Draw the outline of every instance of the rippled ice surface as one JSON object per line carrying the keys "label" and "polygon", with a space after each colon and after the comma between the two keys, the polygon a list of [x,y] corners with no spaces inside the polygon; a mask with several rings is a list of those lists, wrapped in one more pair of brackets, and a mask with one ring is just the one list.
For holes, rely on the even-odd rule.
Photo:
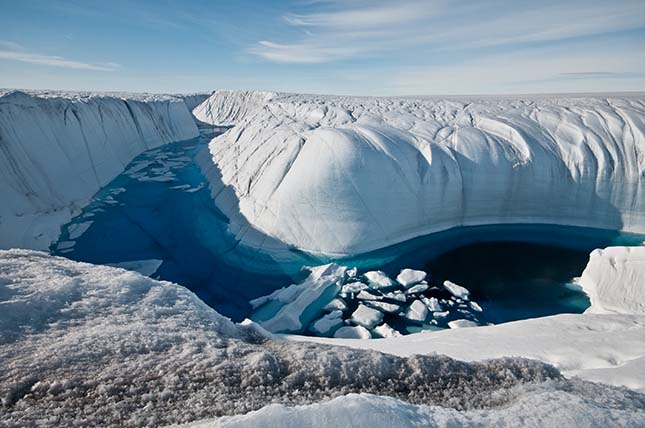
{"label": "rippled ice surface", "polygon": [[[179,283],[191,289],[205,302],[223,314],[239,321],[251,313],[249,301],[303,278],[300,267],[329,261],[294,252],[289,263],[277,263],[271,256],[242,248],[227,229],[228,220],[214,205],[206,180],[194,160],[196,154],[219,130],[204,129],[200,138],[159,147],[137,156],[124,172],[98,193],[90,204],[62,230],[59,241],[52,246],[52,252],[75,260],[132,267],[154,277]],[[600,230],[540,225],[513,225],[459,228],[416,239],[381,250],[338,261],[361,270],[381,269],[393,277],[404,267],[428,270],[435,280],[451,279],[470,289],[474,299],[484,306],[487,322],[498,322],[563,312],[580,312],[589,305],[586,297],[577,289],[567,286],[571,279],[581,273],[591,249],[614,244],[633,244],[642,242],[645,237]]]}

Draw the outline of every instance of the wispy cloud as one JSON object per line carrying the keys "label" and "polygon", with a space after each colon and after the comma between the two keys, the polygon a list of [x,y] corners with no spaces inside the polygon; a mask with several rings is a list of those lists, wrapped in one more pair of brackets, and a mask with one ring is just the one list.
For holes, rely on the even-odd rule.
{"label": "wispy cloud", "polygon": [[104,63],[90,63],[71,60],[58,56],[45,55],[20,51],[14,50],[0,50],[0,59],[18,61],[33,64],[73,69],[97,71],[115,71],[121,68],[119,64],[110,62]]}
{"label": "wispy cloud", "polygon": [[351,56],[357,52],[353,49],[348,47],[325,47],[307,43],[286,45],[274,43],[269,41],[259,41],[257,47],[248,50],[252,53],[263,57],[272,61],[286,63],[318,63],[327,62],[334,59],[339,59]]}
{"label": "wispy cloud", "polygon": [[348,28],[386,26],[406,24],[410,22],[417,21],[431,15],[434,8],[430,6],[427,2],[389,2],[384,4],[362,8],[346,9],[334,12],[303,14],[288,14],[284,18],[287,23],[298,26]]}
{"label": "wispy cloud", "polygon": [[[249,53],[274,62],[304,63],[327,62],[400,52],[427,54],[459,49],[472,49],[513,44],[533,44],[596,35],[645,27],[645,3],[641,0],[618,0],[614,2],[599,0],[573,0],[565,2],[546,0],[537,7],[533,1],[506,1],[494,0],[478,2],[438,0],[431,2],[414,0],[393,2],[382,0],[366,2],[360,0],[352,2],[331,1],[308,4],[306,13],[291,12],[284,15],[285,31],[290,30],[284,40],[261,40],[248,49]],[[293,38],[293,31],[299,31],[300,37]]]}
{"label": "wispy cloud", "polygon": [[11,50],[22,50],[25,48],[21,45],[13,41],[4,40],[0,40],[0,47]]}

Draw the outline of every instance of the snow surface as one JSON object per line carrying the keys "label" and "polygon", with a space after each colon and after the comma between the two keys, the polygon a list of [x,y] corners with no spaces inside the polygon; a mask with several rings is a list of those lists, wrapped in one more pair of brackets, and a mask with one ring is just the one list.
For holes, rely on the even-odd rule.
{"label": "snow surface", "polygon": [[578,282],[590,299],[591,305],[586,312],[591,313],[612,313],[645,314],[645,246],[639,247],[612,247],[594,250],[591,254],[589,262]]}
{"label": "snow surface", "polygon": [[0,90],[0,193],[2,200],[0,207],[0,248],[19,247],[45,249],[58,236],[59,228],[103,186],[117,176],[134,157],[144,151],[163,144],[196,137],[199,131],[183,99],[168,95],[71,93],[39,91]]}
{"label": "snow surface", "polygon": [[538,223],[592,227],[645,233],[645,135],[645,98],[642,94],[606,96],[552,96],[433,98],[372,98],[232,92],[218,92],[198,108],[206,111],[200,120],[237,125],[213,140],[199,161],[209,180],[216,205],[231,218],[231,228],[246,245],[270,249],[278,242],[310,253],[333,255],[353,255],[380,248],[426,234],[463,225]]}
{"label": "snow surface", "polygon": [[[410,403],[455,409],[467,416],[476,409],[503,416],[507,409],[544,392],[554,395],[549,404],[565,413],[574,399],[595,411],[599,419],[642,415],[645,397],[633,391],[562,378],[555,369],[540,362],[518,359],[503,359],[477,363],[464,363],[440,356],[414,356],[407,359],[372,351],[272,339],[271,335],[252,322],[234,325],[181,286],[151,279],[123,269],[79,263],[29,250],[0,251],[0,400],[0,425],[8,427],[43,426],[158,426],[220,416],[242,414],[272,404],[293,406],[315,403],[354,393],[380,394]],[[406,412],[394,411],[379,415],[381,422],[405,416]],[[365,395],[365,399],[377,405],[384,403],[406,404]]]}
{"label": "snow surface", "polygon": [[470,411],[462,412],[435,406],[413,405],[396,399],[365,394],[352,394],[321,403],[306,406],[288,407],[281,405],[272,405],[246,415],[201,421],[185,425],[184,428],[295,428],[319,426],[329,428],[390,428],[394,427],[417,428],[482,428],[486,427],[507,428],[535,428],[558,427],[577,428],[640,427],[645,419],[645,411],[636,399],[626,407],[606,405],[614,399],[613,394],[602,393],[598,395],[594,388],[578,387],[571,391],[553,389],[547,385],[539,387],[517,388],[513,392],[518,396],[510,406],[493,411]]}

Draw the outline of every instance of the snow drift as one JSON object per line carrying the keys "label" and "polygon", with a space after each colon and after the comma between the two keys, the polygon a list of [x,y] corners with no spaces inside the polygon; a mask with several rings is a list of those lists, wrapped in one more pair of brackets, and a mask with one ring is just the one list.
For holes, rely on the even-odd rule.
{"label": "snow drift", "polygon": [[249,246],[267,246],[257,232],[278,242],[312,253],[337,255],[358,254],[433,232],[463,225],[514,223],[539,223],[592,227],[645,233],[645,99],[642,95],[601,97],[585,96],[458,98],[450,99],[362,98],[234,92],[218,92],[196,109],[199,119],[213,123],[236,123],[235,127],[210,142],[210,153],[205,153],[201,163],[211,182],[212,192],[218,206],[231,217],[231,227]]}
{"label": "snow drift", "polygon": [[184,101],[177,97],[161,95],[93,94],[79,93],[0,91],[0,193],[2,200],[0,207],[0,248],[21,247],[45,249],[58,234],[60,226],[69,220],[75,210],[87,203],[93,194],[119,174],[135,156],[148,149],[171,142],[193,138],[198,135],[197,127]]}
{"label": "snow drift", "polygon": [[185,428],[295,428],[321,426],[328,428],[343,428],[438,427],[481,428],[486,427],[509,428],[539,428],[561,426],[577,428],[633,427],[639,425],[645,416],[645,410],[638,407],[640,403],[635,401],[625,408],[607,408],[604,404],[613,399],[612,395],[587,385],[577,385],[572,392],[546,386],[514,389],[518,399],[509,406],[493,411],[472,411],[462,412],[436,406],[414,405],[396,399],[362,394],[352,394],[325,402],[305,406],[289,407],[281,405],[272,405],[246,415],[207,420],[184,425]]}

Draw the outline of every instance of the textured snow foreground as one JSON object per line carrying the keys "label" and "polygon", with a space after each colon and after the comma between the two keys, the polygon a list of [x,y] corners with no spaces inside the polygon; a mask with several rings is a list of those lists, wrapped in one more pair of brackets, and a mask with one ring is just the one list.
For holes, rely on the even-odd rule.
{"label": "textured snow foreground", "polygon": [[383,247],[429,233],[463,225],[538,223],[592,227],[645,233],[645,95],[458,98],[450,99],[363,98],[218,91],[193,111],[205,123],[237,125],[228,132],[214,139],[200,161],[209,179],[217,205],[231,218],[231,226],[246,244],[266,249],[280,243],[313,253],[352,255]]}
{"label": "textured snow foreground", "polygon": [[[116,268],[79,263],[26,250],[0,251],[0,362],[1,425],[11,427],[34,426],[153,426],[217,416],[241,414],[272,404],[256,413],[208,422],[217,426],[299,426],[312,425],[378,427],[397,422],[427,426],[434,422],[442,426],[454,421],[474,425],[494,422],[500,426],[545,425],[556,420],[570,426],[636,426],[645,419],[645,395],[627,389],[562,378],[557,370],[540,362],[511,358],[467,364],[441,356],[415,356],[403,358],[371,351],[271,339],[253,325],[235,325],[212,310],[183,287]],[[347,393],[379,394],[388,398]],[[306,407],[282,407],[310,404]]]}
{"label": "textured snow foreground", "polygon": [[2,199],[0,206],[0,248],[20,247],[46,249],[58,235],[60,226],[69,221],[73,214],[85,205],[96,192],[124,170],[125,166],[138,154],[163,144],[198,137],[198,130],[189,109],[205,99],[206,95],[173,96],[169,95],[72,93],[33,91],[0,90],[0,192]]}

